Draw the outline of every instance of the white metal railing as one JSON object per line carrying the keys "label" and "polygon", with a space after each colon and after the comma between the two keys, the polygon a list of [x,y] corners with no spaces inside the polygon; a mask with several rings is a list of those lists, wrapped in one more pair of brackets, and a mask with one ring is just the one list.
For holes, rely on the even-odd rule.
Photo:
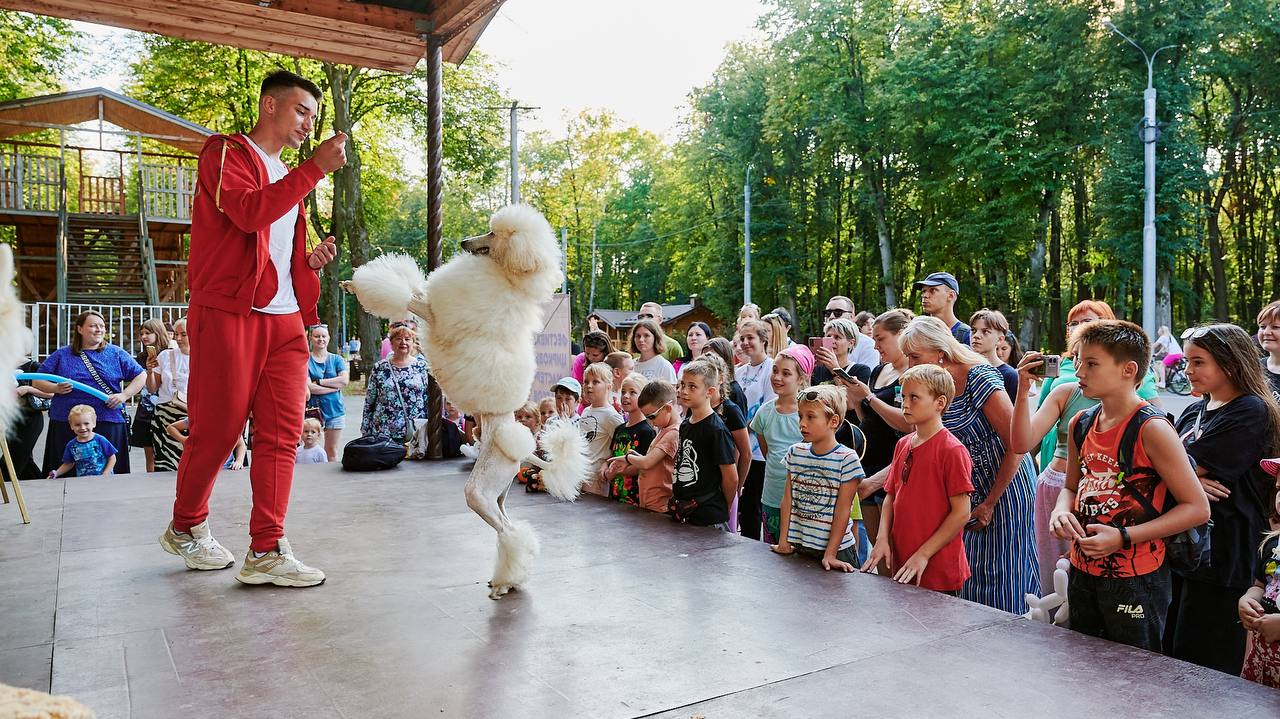
{"label": "white metal railing", "polygon": [[39,302],[26,305],[28,313],[28,324],[35,339],[34,356],[37,361],[41,361],[58,348],[69,344],[75,318],[83,311],[92,310],[102,313],[107,325],[107,341],[124,349],[131,355],[136,355],[141,349],[138,337],[138,332],[143,322],[152,318],[159,318],[169,324],[187,314],[187,305],[109,305],[93,303],[71,303]]}
{"label": "white metal railing", "polygon": [[11,152],[0,152],[0,208],[19,211],[59,212],[61,164],[61,157]]}
{"label": "white metal railing", "polygon": [[196,184],[196,168],[191,166],[148,164],[141,165],[145,216],[150,220],[190,220],[191,210]]}

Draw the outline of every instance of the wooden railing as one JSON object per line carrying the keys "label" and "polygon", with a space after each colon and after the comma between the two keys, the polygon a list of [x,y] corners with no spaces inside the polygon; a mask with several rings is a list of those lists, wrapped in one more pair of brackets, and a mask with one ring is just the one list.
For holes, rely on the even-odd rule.
{"label": "wooden railing", "polygon": [[83,213],[121,215],[125,215],[125,196],[123,179],[119,177],[80,175],[79,202],[79,212]]}
{"label": "wooden railing", "polygon": [[194,166],[176,165],[160,165],[143,163],[142,168],[142,179],[145,216],[151,220],[178,220],[189,221],[196,183],[196,170]]}
{"label": "wooden railing", "polygon": [[60,157],[13,152],[0,152],[0,209],[31,212],[57,212],[59,208],[61,161]]}

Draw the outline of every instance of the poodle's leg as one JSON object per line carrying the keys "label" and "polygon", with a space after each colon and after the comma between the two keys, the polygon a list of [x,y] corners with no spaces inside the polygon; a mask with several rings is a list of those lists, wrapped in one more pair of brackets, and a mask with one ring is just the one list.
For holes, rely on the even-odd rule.
{"label": "poodle's leg", "polygon": [[[520,464],[500,447],[501,430],[505,423],[500,416],[485,416],[486,430],[482,437],[479,455],[465,488],[468,506],[498,532],[498,552],[493,577],[490,582],[490,598],[497,599],[527,581],[529,571],[539,550],[538,541],[530,525],[525,522],[512,522],[504,512],[505,498]],[[514,419],[508,415],[505,419],[514,424]]]}

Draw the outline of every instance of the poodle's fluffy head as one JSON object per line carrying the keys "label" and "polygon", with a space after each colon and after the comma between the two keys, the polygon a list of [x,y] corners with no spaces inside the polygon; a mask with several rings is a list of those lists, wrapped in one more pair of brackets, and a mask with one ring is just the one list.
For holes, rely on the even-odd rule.
{"label": "poodle's fluffy head", "polygon": [[560,267],[560,253],[551,227],[538,211],[525,204],[505,206],[491,217],[489,233],[462,240],[461,249],[474,255],[486,256],[499,265],[506,275],[527,281],[532,280],[554,286],[559,284],[563,277]]}

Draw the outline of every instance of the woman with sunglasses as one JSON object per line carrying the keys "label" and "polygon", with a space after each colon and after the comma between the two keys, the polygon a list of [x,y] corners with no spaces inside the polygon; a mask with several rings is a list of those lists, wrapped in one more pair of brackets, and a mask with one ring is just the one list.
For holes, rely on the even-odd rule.
{"label": "woman with sunglasses", "polygon": [[1177,423],[1178,432],[1209,500],[1213,525],[1210,563],[1189,573],[1173,572],[1171,601],[1163,644],[1167,655],[1237,676],[1242,668],[1247,636],[1235,610],[1239,599],[1253,583],[1254,562],[1260,538],[1266,530],[1273,482],[1260,468],[1260,460],[1274,455],[1280,444],[1280,412],[1263,373],[1252,338],[1242,328],[1226,323],[1189,329],[1183,336],[1188,380],[1201,399],[1184,410]]}

